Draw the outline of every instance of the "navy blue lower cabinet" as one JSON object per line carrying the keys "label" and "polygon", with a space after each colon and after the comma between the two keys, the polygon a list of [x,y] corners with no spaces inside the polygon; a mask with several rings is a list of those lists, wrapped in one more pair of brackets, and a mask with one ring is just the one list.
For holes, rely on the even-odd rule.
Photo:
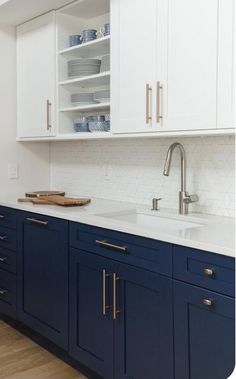
{"label": "navy blue lower cabinet", "polygon": [[175,345],[175,379],[225,379],[229,377],[233,370],[234,366],[234,347],[235,343],[234,320],[234,299],[220,294],[176,281],[174,285],[174,305]]}
{"label": "navy blue lower cabinet", "polygon": [[107,379],[113,378],[113,344],[114,340],[113,331],[113,322],[111,312],[111,284],[113,268],[113,264],[110,260],[84,252],[75,249],[71,249],[70,254],[70,315],[69,354],[74,358]]}
{"label": "navy blue lower cabinet", "polygon": [[70,355],[96,372],[106,379],[173,379],[173,333],[172,280],[163,276],[140,269],[108,259],[74,249],[70,251],[70,345],[69,349]]}
{"label": "navy blue lower cabinet", "polygon": [[66,221],[35,214],[20,212],[18,219],[19,245],[18,258],[18,297],[17,316],[19,320],[63,348],[68,350],[68,222]]}
{"label": "navy blue lower cabinet", "polygon": [[166,277],[139,269],[133,268],[127,265],[119,264],[116,268],[116,272],[113,278],[113,313],[115,332],[115,379],[171,379],[174,377],[173,370],[173,334],[172,281]]}

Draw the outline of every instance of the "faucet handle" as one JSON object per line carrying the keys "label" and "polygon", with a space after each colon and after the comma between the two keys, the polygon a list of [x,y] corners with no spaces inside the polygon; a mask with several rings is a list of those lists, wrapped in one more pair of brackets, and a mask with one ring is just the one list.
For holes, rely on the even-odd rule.
{"label": "faucet handle", "polygon": [[187,195],[185,199],[184,198],[185,203],[189,204],[191,203],[198,202],[199,200],[199,199],[198,195],[194,194],[192,195]]}
{"label": "faucet handle", "polygon": [[153,198],[152,201],[152,210],[156,211],[159,210],[158,205],[158,201],[162,200],[162,198]]}

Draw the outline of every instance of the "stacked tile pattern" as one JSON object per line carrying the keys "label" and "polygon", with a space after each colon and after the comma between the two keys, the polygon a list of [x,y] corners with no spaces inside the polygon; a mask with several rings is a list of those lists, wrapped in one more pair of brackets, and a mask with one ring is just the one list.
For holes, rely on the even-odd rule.
{"label": "stacked tile pattern", "polygon": [[235,159],[234,136],[223,136],[219,137],[199,137],[174,139],[170,138],[160,139],[131,139],[86,141],[55,143],[51,143],[51,188],[62,189],[72,195],[88,196],[150,205],[152,197],[162,197],[160,207],[178,209],[178,193],[180,189],[180,156],[178,150],[174,151],[171,170],[169,177],[163,177],[163,168],[167,150],[171,143],[178,141],[184,145],[187,158],[187,189],[190,194],[195,193],[199,195],[199,202],[190,206],[191,211],[228,216],[234,216],[235,202]]}

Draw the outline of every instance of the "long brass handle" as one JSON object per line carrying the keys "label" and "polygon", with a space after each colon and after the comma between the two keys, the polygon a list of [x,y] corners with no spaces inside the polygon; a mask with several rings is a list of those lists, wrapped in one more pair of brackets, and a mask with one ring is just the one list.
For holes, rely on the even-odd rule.
{"label": "long brass handle", "polygon": [[157,98],[156,113],[157,111],[156,116],[156,122],[159,123],[160,123],[163,117],[161,114],[161,91],[163,90],[163,86],[161,84],[159,80],[157,83],[157,95],[156,93]]}
{"label": "long brass handle", "polygon": [[105,240],[96,240],[95,242],[99,245],[103,247],[108,248],[115,250],[117,250],[124,253],[127,252],[127,247],[125,246],[121,246],[115,245],[110,243]]}
{"label": "long brass handle", "polygon": [[7,292],[7,290],[0,289],[0,295],[2,295],[2,296],[6,294]]}
{"label": "long brass handle", "polygon": [[208,298],[204,298],[202,301],[203,304],[209,307],[212,307],[214,303],[213,304],[213,300]]}
{"label": "long brass handle", "polygon": [[146,124],[150,124],[152,120],[151,109],[152,92],[152,87],[148,84],[146,84]]}
{"label": "long brass handle", "polygon": [[214,270],[210,268],[204,268],[203,271],[204,275],[209,276],[207,277],[212,277],[214,274]]}
{"label": "long brass handle", "polygon": [[0,215],[0,219],[5,219],[5,216],[4,215]]}
{"label": "long brass handle", "polygon": [[5,234],[4,236],[0,236],[0,241],[4,241],[8,238],[7,237]]}
{"label": "long brass handle", "polygon": [[43,221],[32,218],[27,218],[27,221],[31,222],[29,223],[45,226],[47,226],[49,222],[47,221]]}
{"label": "long brass handle", "polygon": [[117,289],[116,287],[117,281],[121,280],[119,279],[121,278],[117,277],[115,273],[113,273],[113,320],[116,320],[117,318],[117,316],[120,312],[120,310],[117,310]]}
{"label": "long brass handle", "polygon": [[50,101],[48,99],[47,102],[47,130],[50,130],[52,126],[51,123],[51,105],[52,105]]}
{"label": "long brass handle", "polygon": [[103,269],[102,274],[103,280],[102,278],[103,283],[102,288],[102,312],[104,316],[107,314],[107,310],[111,307],[110,306],[106,304],[106,278],[110,276],[110,274],[107,274],[105,269]]}
{"label": "long brass handle", "polygon": [[5,263],[7,261],[7,257],[0,257],[0,261],[1,263]]}

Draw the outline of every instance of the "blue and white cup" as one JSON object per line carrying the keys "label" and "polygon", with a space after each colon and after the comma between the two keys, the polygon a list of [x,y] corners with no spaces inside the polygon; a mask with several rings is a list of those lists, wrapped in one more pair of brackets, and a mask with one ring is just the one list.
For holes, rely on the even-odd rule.
{"label": "blue and white cup", "polygon": [[84,30],[82,33],[83,43],[88,42],[96,39],[97,37],[97,30],[93,29],[87,29],[89,30]]}
{"label": "blue and white cup", "polygon": [[70,47],[74,46],[79,45],[82,43],[82,36],[80,35],[70,35],[69,38],[69,45]]}
{"label": "blue and white cup", "polygon": [[110,35],[110,23],[106,23],[105,25],[104,23],[104,26],[100,28],[100,33],[102,36],[106,36]]}

